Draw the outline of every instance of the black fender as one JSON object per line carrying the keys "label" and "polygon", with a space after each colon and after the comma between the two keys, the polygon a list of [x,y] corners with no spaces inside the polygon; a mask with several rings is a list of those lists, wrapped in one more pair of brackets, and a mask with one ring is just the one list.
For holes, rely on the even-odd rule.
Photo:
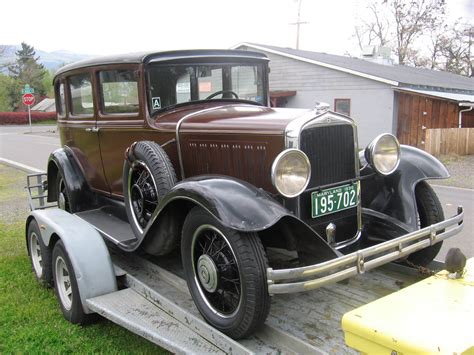
{"label": "black fender", "polygon": [[[319,252],[320,260],[328,260],[338,255],[319,235],[303,222],[296,217],[265,191],[246,182],[232,177],[212,175],[195,177],[184,180],[175,185],[163,199],[152,217],[150,225],[144,232],[143,245],[146,250],[158,255],[167,253],[180,241],[176,240],[181,234],[181,226],[188,211],[193,207],[197,205],[205,209],[225,226],[232,229],[243,232],[260,232],[271,228],[279,223],[287,225],[295,235],[297,243],[304,244],[311,243]],[[157,238],[162,240],[156,242]],[[163,244],[166,239],[166,246]],[[305,245],[300,245],[302,249]]]}
{"label": "black fender", "polygon": [[72,151],[69,147],[64,147],[56,150],[49,155],[47,170],[48,192],[48,202],[57,201],[57,193],[58,173],[60,173],[64,178],[71,201],[70,202],[72,213],[91,208],[92,199],[93,195],[89,187],[82,171]]}
{"label": "black fender", "polygon": [[369,166],[365,167],[361,172],[361,186],[362,206],[387,215],[396,219],[404,223],[410,230],[414,230],[418,229],[417,218],[417,209],[415,195],[415,187],[421,181],[429,179],[444,179],[450,176],[448,171],[444,165],[436,158],[422,150],[409,146],[401,145],[401,150],[400,163],[396,171],[388,176],[382,176],[378,174]]}

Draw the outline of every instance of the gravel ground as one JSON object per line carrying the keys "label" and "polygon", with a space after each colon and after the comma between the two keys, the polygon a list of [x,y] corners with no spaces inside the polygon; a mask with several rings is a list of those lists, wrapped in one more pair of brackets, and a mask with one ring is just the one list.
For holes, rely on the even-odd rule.
{"label": "gravel ground", "polygon": [[450,179],[437,180],[431,182],[436,185],[440,185],[474,189],[474,155],[468,155],[466,156],[444,156],[439,158],[449,171],[451,175]]}

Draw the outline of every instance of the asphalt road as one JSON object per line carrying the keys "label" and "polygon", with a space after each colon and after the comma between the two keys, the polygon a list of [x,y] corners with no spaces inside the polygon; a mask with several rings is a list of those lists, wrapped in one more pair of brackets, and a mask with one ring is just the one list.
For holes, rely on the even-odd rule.
{"label": "asphalt road", "polygon": [[0,126],[0,158],[2,158],[21,163],[45,171],[48,158],[51,152],[60,147],[59,138],[56,130],[56,126],[42,125],[32,125],[33,133],[30,133],[29,126]]}
{"label": "asphalt road", "polygon": [[[25,126],[0,126],[0,158],[6,159],[33,167],[40,170],[45,170],[48,157],[51,152],[60,147],[59,139],[56,130],[56,126],[35,125],[33,128],[33,133],[29,133],[29,127]],[[443,261],[447,251],[452,247],[459,247],[469,257],[474,257],[474,190],[432,185],[438,195],[443,206],[446,217],[454,215],[458,205],[462,205],[465,210],[464,230],[458,235],[445,241],[437,259]]]}

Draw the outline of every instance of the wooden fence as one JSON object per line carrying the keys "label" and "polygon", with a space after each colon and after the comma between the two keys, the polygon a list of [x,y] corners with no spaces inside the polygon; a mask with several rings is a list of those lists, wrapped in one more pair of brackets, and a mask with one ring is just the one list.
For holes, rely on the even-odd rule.
{"label": "wooden fence", "polygon": [[435,156],[452,154],[463,155],[467,155],[474,154],[474,128],[440,128],[436,129],[427,129],[426,132],[425,151]]}

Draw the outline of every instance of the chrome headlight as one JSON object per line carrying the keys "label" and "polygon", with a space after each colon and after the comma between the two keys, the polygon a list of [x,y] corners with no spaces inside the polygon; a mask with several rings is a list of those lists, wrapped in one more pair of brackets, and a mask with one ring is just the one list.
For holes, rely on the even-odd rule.
{"label": "chrome headlight", "polygon": [[311,167],[310,162],[305,153],[297,149],[287,149],[279,154],[275,159],[272,166],[271,175],[273,184],[279,193],[286,197],[295,197],[302,193],[306,188],[309,182],[311,173]]}
{"label": "chrome headlight", "polygon": [[397,168],[400,161],[400,146],[396,137],[391,134],[381,134],[372,141],[367,147],[365,151],[365,158],[370,165],[376,170],[376,172],[382,175],[388,175],[394,172]]}

